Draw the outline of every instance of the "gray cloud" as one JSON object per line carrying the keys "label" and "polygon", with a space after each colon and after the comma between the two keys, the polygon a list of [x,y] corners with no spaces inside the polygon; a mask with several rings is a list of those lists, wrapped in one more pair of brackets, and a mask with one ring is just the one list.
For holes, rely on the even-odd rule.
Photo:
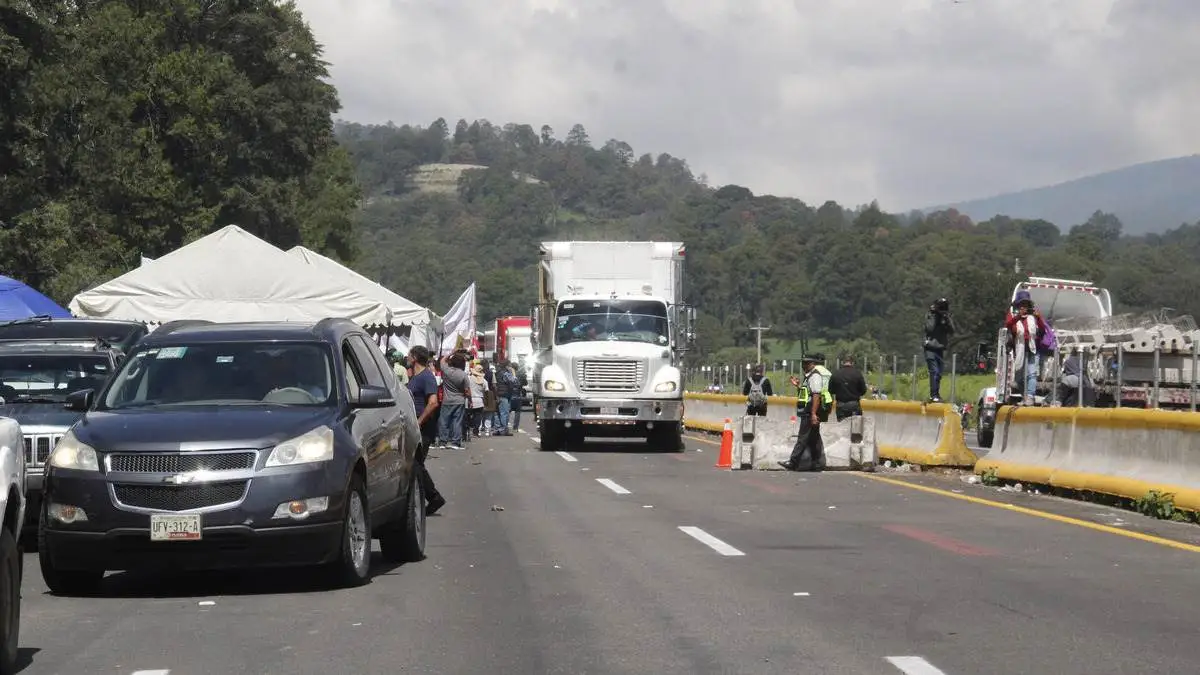
{"label": "gray cloud", "polygon": [[585,125],[596,143],[619,137],[640,152],[670,152],[719,185],[728,182],[817,203],[831,198],[852,206],[876,198],[894,210],[1042,185],[1136,162],[1200,151],[1200,52],[1191,44],[1200,33],[1200,2],[1191,0],[780,0],[298,0],[329,60],[347,120],[427,124],[438,117],[549,124],[562,134],[576,121]]}

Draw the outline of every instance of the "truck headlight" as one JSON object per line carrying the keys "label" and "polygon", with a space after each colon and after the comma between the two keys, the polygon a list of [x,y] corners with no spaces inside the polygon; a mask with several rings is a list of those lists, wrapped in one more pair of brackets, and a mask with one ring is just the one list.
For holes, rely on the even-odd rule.
{"label": "truck headlight", "polygon": [[543,388],[548,391],[565,391],[565,384],[554,380],[546,380],[544,383]]}
{"label": "truck headlight", "polygon": [[672,392],[676,391],[678,385],[673,381],[667,381],[659,383],[655,387],[655,392],[661,393]]}
{"label": "truck headlight", "polygon": [[79,442],[72,432],[68,431],[57,444],[49,460],[50,465],[55,468],[85,471],[99,471],[98,457],[96,451],[86,444]]}
{"label": "truck headlight", "polygon": [[334,454],[334,433],[328,426],[323,426],[274,446],[263,467],[288,466],[332,460]]}

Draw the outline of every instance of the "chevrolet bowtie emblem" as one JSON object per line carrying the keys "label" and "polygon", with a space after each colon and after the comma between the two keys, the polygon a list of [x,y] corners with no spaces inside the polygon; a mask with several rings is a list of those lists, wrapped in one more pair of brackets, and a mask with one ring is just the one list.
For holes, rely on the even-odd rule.
{"label": "chevrolet bowtie emblem", "polygon": [[192,482],[194,480],[194,476],[187,474],[178,474],[165,477],[163,480],[164,483],[168,483],[176,485],[180,485]]}

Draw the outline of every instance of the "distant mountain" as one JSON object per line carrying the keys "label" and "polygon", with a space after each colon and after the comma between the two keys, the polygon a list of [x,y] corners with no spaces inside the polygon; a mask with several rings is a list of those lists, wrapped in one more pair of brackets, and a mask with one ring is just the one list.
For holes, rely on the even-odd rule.
{"label": "distant mountain", "polygon": [[1139,164],[1050,186],[926,209],[927,212],[953,207],[978,222],[1000,215],[1025,219],[1043,219],[1055,224],[1065,232],[1072,226],[1084,222],[1097,210],[1115,214],[1123,222],[1125,234],[1160,233],[1183,224],[1200,221],[1200,155],[1183,157]]}

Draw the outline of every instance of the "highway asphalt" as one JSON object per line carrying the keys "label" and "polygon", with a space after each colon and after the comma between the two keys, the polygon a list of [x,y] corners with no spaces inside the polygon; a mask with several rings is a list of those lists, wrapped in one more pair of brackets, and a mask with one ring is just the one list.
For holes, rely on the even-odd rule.
{"label": "highway asphalt", "polygon": [[156,576],[112,574],[98,598],[60,598],[47,594],[33,553],[26,556],[21,645],[26,674],[210,675],[217,674],[601,674],[800,673],[937,675],[1151,673],[1193,673],[1200,658],[1197,565],[1200,546],[1173,548],[1171,542],[1196,542],[1195,526],[1147,521],[1129,513],[1120,524],[1091,505],[1006,493],[951,478],[901,474],[733,472],[714,469],[716,447],[709,438],[689,439],[687,453],[652,453],[637,442],[594,444],[567,454],[538,452],[533,433],[475,440],[465,451],[436,450],[428,465],[450,503],[429,521],[428,559],[390,569],[377,562],[373,583],[355,590],[325,590],[304,571]]}

